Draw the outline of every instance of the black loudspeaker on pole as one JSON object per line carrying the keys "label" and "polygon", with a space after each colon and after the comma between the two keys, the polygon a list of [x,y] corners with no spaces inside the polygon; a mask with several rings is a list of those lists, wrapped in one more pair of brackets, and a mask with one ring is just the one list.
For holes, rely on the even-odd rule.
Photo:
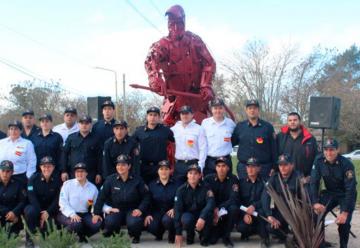
{"label": "black loudspeaker on pole", "polygon": [[94,120],[98,120],[103,119],[102,110],[101,106],[103,103],[104,102],[108,100],[111,100],[111,97],[107,96],[107,97],[98,96],[96,97],[88,97],[87,100],[87,107],[88,113]]}
{"label": "black loudspeaker on pole", "polygon": [[309,123],[309,127],[322,130],[321,144],[321,148],[323,151],[324,137],[325,133],[325,129],[331,129],[336,130],[339,125],[340,115],[341,101],[339,98],[331,96],[333,97],[311,97],[310,100]]}

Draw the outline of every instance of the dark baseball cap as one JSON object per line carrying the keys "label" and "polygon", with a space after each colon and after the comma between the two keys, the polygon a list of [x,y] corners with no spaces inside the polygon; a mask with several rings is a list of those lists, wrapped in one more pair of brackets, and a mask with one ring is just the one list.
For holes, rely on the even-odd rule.
{"label": "dark baseball cap", "polygon": [[114,110],[115,108],[115,106],[113,102],[109,100],[106,100],[106,101],[102,103],[101,107],[102,109],[107,106],[109,106],[113,108]]}
{"label": "dark baseball cap", "polygon": [[39,121],[46,120],[48,120],[52,122],[53,120],[52,115],[50,114],[42,114],[44,115],[40,116]]}
{"label": "dark baseball cap", "polygon": [[259,101],[255,99],[249,99],[251,100],[247,100],[245,103],[246,107],[253,106],[259,107],[260,105],[259,106]]}
{"label": "dark baseball cap", "polygon": [[75,171],[79,169],[87,170],[87,167],[85,163],[81,162],[79,163],[78,163],[75,165],[73,170]]}
{"label": "dark baseball cap", "polygon": [[12,162],[9,160],[3,160],[0,164],[0,170],[8,170],[12,171],[14,170],[14,166]]}
{"label": "dark baseball cap", "polygon": [[331,139],[327,139],[325,142],[323,147],[326,148],[333,148],[337,149],[338,148],[338,144],[337,140],[330,138]]}
{"label": "dark baseball cap", "polygon": [[44,157],[40,160],[39,166],[40,164],[40,166],[42,165],[49,164],[54,165],[54,162],[52,157],[50,156],[46,156]]}
{"label": "dark baseball cap", "polygon": [[192,108],[190,106],[186,105],[185,105],[181,107],[179,111],[179,113],[193,113]]}
{"label": "dark baseball cap", "polygon": [[224,106],[225,104],[223,100],[219,98],[215,98],[215,99],[211,101],[211,107],[218,106]]}
{"label": "dark baseball cap", "polygon": [[188,167],[187,172],[192,171],[190,170],[195,170],[200,173],[201,173],[201,169],[199,165],[197,163],[193,163],[195,164],[192,164]]}
{"label": "dark baseball cap", "polygon": [[129,164],[129,160],[130,160],[128,156],[124,154],[122,154],[118,156],[116,160],[116,162],[117,164],[122,163],[124,163]]}
{"label": "dark baseball cap", "polygon": [[249,166],[260,166],[258,161],[255,157],[251,157],[247,160],[246,165]]}
{"label": "dark baseball cap", "polygon": [[85,122],[90,123],[92,123],[92,118],[88,115],[82,115],[79,119],[79,123]]}
{"label": "dark baseball cap", "polygon": [[146,113],[148,114],[151,113],[156,113],[160,115],[160,109],[157,107],[153,106],[153,107],[148,108]]}
{"label": "dark baseball cap", "polygon": [[123,120],[117,120],[113,123],[113,127],[120,126],[121,126],[125,128],[129,127],[128,126],[127,122]]}
{"label": "dark baseball cap", "polygon": [[165,160],[163,160],[158,163],[159,167],[159,168],[164,167],[170,168],[170,164],[169,161]]}
{"label": "dark baseball cap", "polygon": [[227,163],[228,159],[225,157],[218,157],[215,162],[216,166],[218,163],[226,163],[224,164],[229,165]]}
{"label": "dark baseball cap", "polygon": [[64,114],[69,113],[71,113],[77,115],[77,111],[76,108],[70,107],[66,107],[68,108],[65,108]]}
{"label": "dark baseball cap", "polygon": [[13,126],[19,128],[21,131],[23,127],[21,122],[17,120],[13,120],[15,121],[10,121],[12,122],[8,123],[8,128],[12,127]]}
{"label": "dark baseball cap", "polygon": [[22,114],[22,116],[29,115],[35,116],[34,115],[34,111],[30,109],[25,110]]}
{"label": "dark baseball cap", "polygon": [[277,160],[278,165],[282,165],[292,163],[292,160],[290,155],[286,154],[283,154],[278,157],[278,162]]}

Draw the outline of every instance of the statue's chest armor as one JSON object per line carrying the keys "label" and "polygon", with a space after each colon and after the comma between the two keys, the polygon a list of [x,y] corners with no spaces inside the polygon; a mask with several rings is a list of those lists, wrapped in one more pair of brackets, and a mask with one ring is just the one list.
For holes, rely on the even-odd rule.
{"label": "statue's chest armor", "polygon": [[170,75],[179,75],[188,74],[200,74],[201,62],[197,55],[195,47],[191,42],[187,40],[169,44],[169,59],[167,67],[167,73]]}

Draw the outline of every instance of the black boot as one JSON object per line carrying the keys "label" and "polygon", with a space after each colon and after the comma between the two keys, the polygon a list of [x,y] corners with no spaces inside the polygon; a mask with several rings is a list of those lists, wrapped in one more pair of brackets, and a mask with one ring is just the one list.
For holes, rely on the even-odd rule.
{"label": "black boot", "polygon": [[135,236],[132,241],[133,244],[137,244],[140,243],[140,237],[139,236]]}
{"label": "black boot", "polygon": [[223,239],[223,243],[225,247],[232,248],[234,247],[234,245],[231,239],[229,238],[231,237],[224,237]]}
{"label": "black boot", "polygon": [[174,244],[175,242],[175,233],[173,232],[169,232],[168,235],[168,243],[170,244]]}
{"label": "black boot", "polygon": [[193,231],[191,232],[187,232],[187,238],[186,242],[188,246],[189,245],[194,244],[194,240],[195,232]]}
{"label": "black boot", "polygon": [[158,234],[157,236],[156,234],[155,240],[157,241],[161,241],[163,239],[163,235],[162,234]]}
{"label": "black boot", "polygon": [[263,240],[262,238],[261,244],[261,248],[266,248],[270,247],[270,242],[269,238],[264,238]]}

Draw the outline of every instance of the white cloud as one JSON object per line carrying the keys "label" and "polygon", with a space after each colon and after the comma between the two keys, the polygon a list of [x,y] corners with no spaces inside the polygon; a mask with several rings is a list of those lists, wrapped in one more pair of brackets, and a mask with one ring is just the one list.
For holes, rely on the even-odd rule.
{"label": "white cloud", "polygon": [[99,24],[104,22],[106,18],[105,17],[105,16],[102,12],[98,11],[94,13],[87,19],[87,21],[88,23],[93,24]]}

